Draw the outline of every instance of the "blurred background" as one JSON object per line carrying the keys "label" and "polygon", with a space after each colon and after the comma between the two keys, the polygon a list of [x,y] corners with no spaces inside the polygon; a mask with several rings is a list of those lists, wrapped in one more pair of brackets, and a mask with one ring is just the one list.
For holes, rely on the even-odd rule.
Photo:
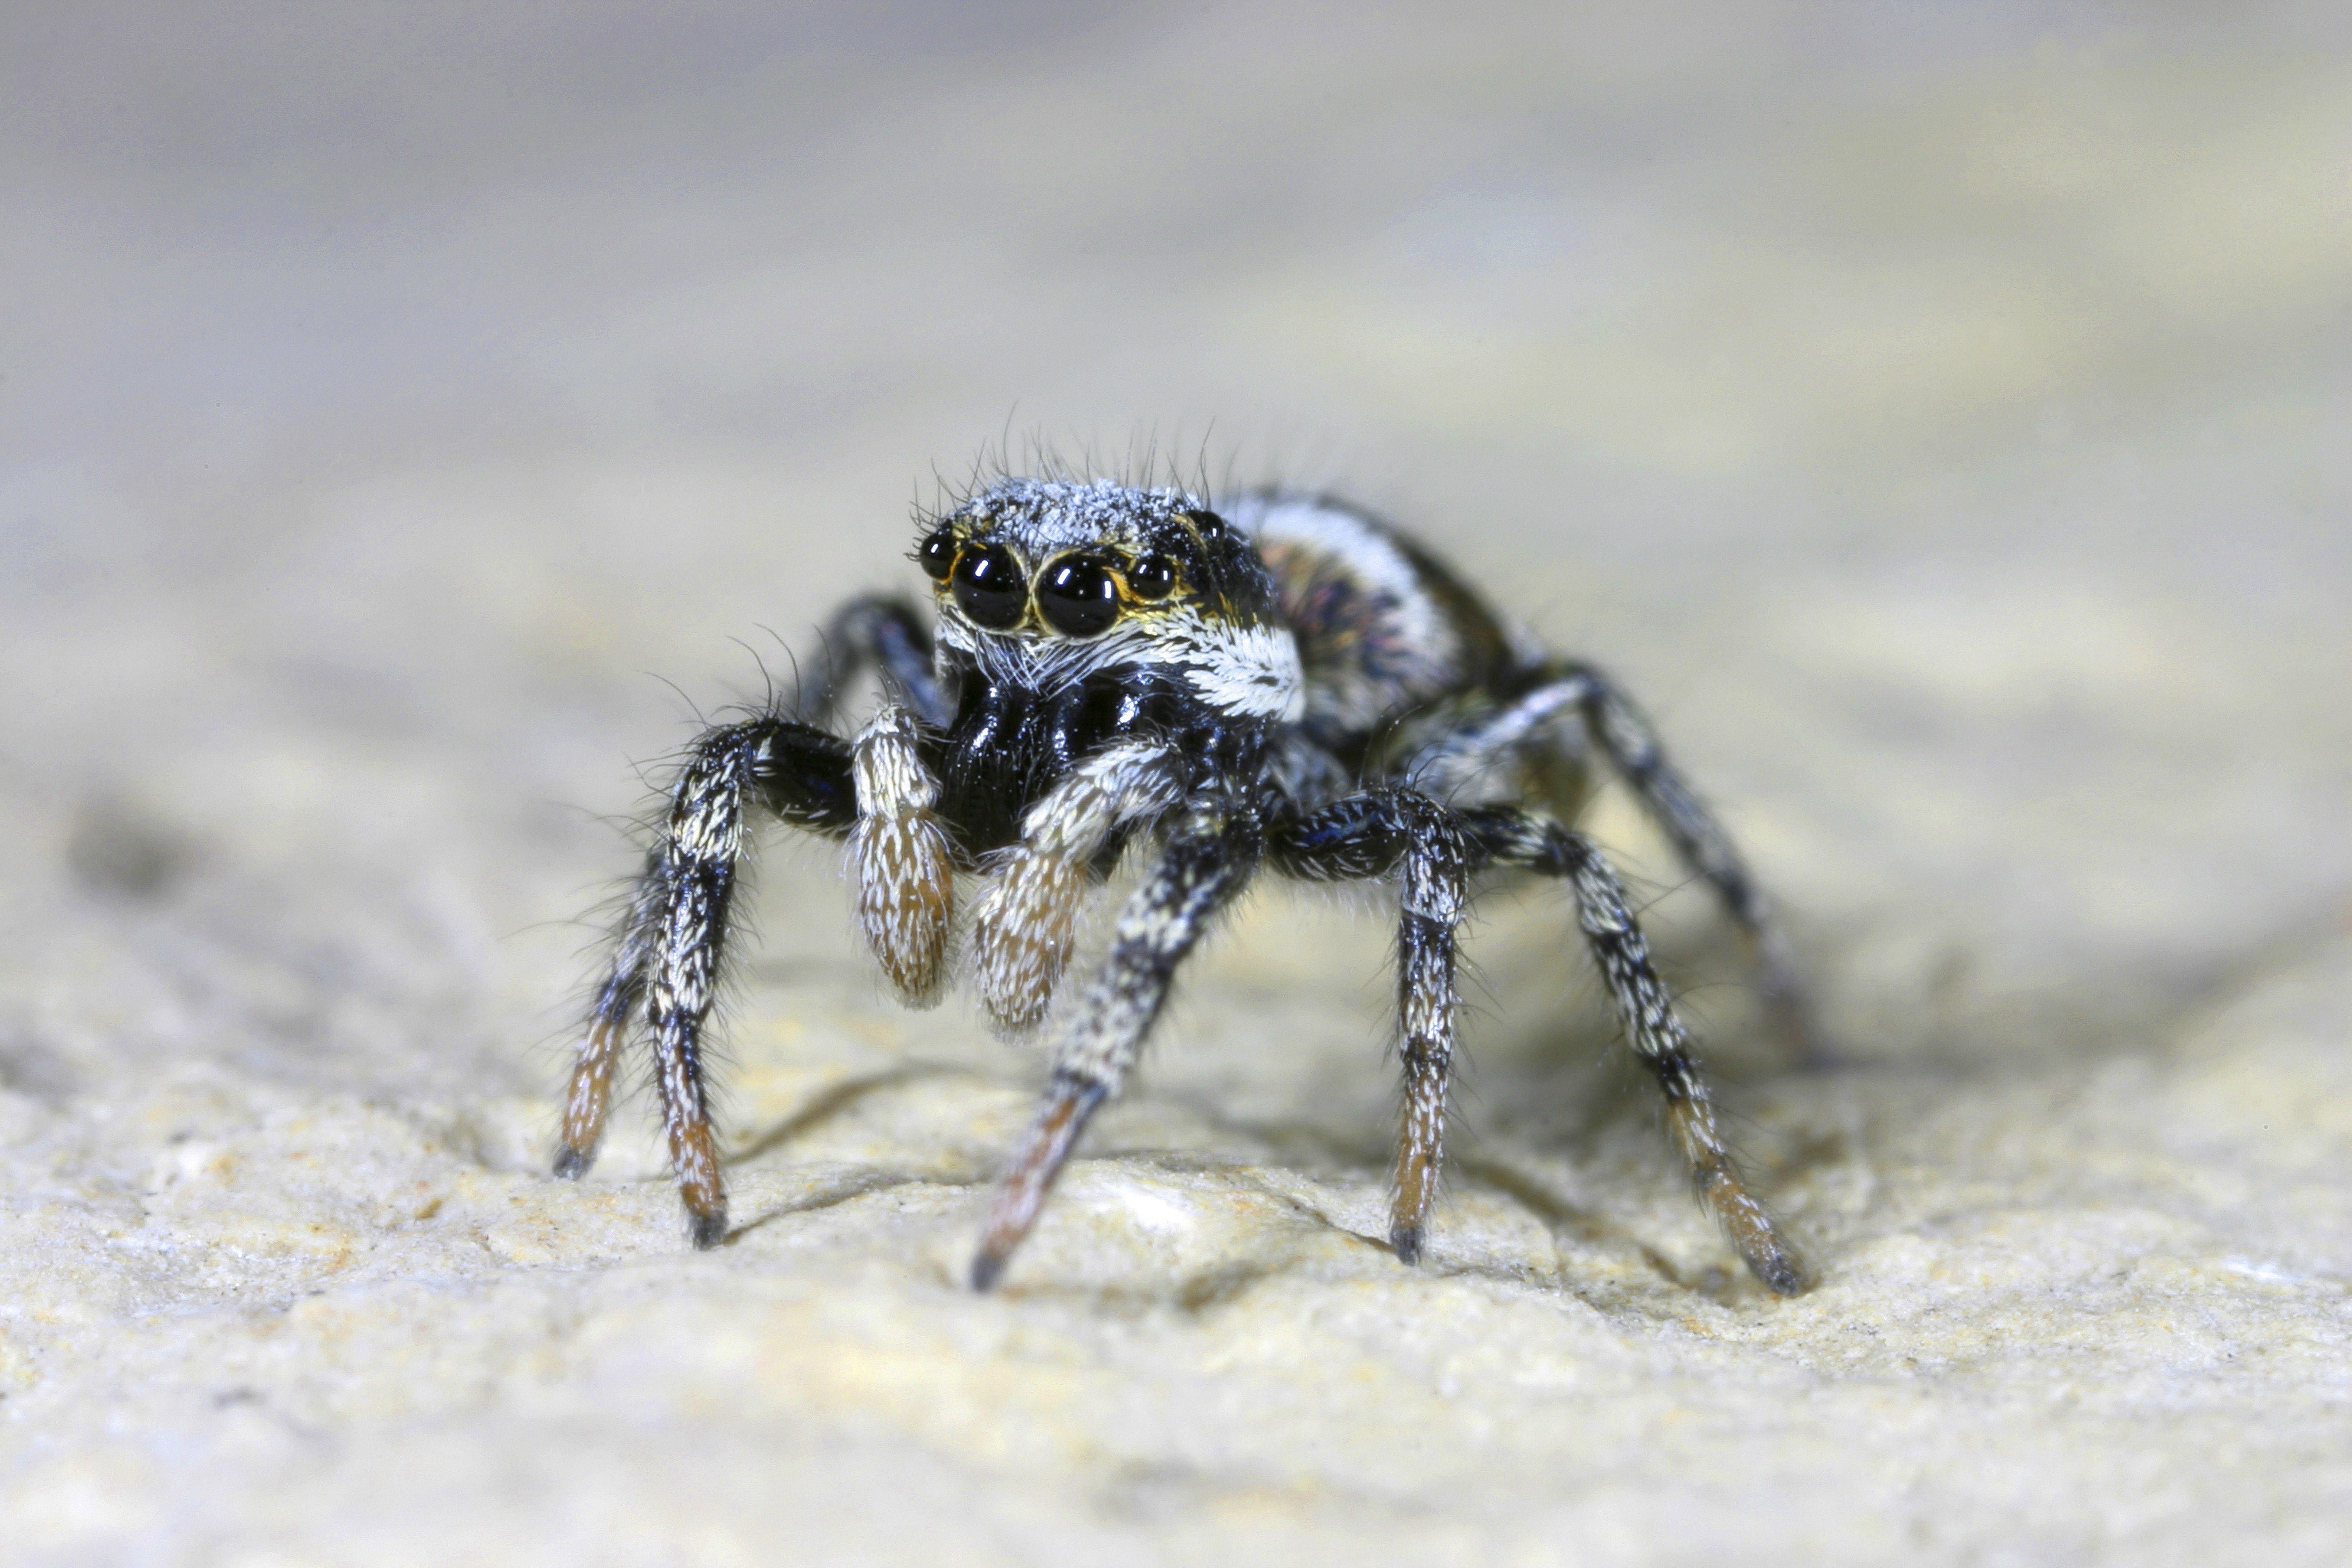
{"label": "blurred background", "polygon": [[[755,695],[842,595],[912,582],[910,510],[1005,451],[1334,487],[1409,523],[1553,641],[1613,666],[1646,702],[1777,890],[1841,1047],[1928,1099],[1966,1079],[2050,1100],[2043,1073],[2141,1045],[2276,966],[2344,950],[2352,875],[2352,13],[2340,4],[1134,4],[84,3],[0,13],[0,1136],[21,1150],[18,1302],[89,1261],[64,1214],[128,1203],[171,1138],[319,1102],[504,1106],[467,1148],[532,1193],[592,906],[632,860],[619,827],[701,711]],[[1307,1118],[1375,1183],[1387,1133],[1378,926],[1272,902],[1215,958],[1153,1080],[1264,1126]],[[1018,1088],[1030,1067],[982,1037],[963,1005],[911,1021],[874,999],[825,852],[777,847],[739,1032],[743,1135],[793,1113],[793,1010],[822,973],[838,1036],[935,1051]],[[1494,918],[1472,1126],[1579,1151],[1573,1094],[1607,1031],[1559,964],[1556,905]],[[1769,1095],[1787,1062],[1744,1031],[1740,975],[1669,861],[1622,812],[1603,821],[1684,944],[1678,972],[1734,1076]],[[62,1321],[195,1308],[183,1263],[52,1289]],[[259,1249],[238,1291],[312,1289],[327,1265]],[[2246,1220],[2314,1266],[2351,1267],[2336,1233]],[[668,1225],[651,1143],[625,1127],[618,1160]],[[1710,1256],[1656,1164],[1633,1183],[1684,1226],[1677,1258]],[[1601,1104],[1647,1150],[1646,1104]],[[166,1116],[139,1096],[201,1078]]]}
{"label": "blurred background", "polygon": [[2083,979],[2095,1011],[2176,997],[2345,898],[2352,470],[2352,26],[2339,5],[934,5],[90,4],[10,12],[0,53],[0,551],[10,873],[26,910],[50,910],[68,844],[145,824],[145,862],[274,879],[248,945],[325,942],[362,970],[383,934],[334,936],[356,908],[442,902],[502,934],[572,903],[599,840],[563,816],[636,809],[625,760],[663,755],[702,708],[749,693],[840,595],[908,581],[908,508],[991,453],[1043,444],[1117,468],[1150,450],[1219,478],[1332,485],[1415,525],[1551,638],[1619,666],[1755,846],[1822,962],[1892,977],[1885,1009],[1844,993],[1851,1028],[1914,1036],[1921,967],[2041,1007]]}

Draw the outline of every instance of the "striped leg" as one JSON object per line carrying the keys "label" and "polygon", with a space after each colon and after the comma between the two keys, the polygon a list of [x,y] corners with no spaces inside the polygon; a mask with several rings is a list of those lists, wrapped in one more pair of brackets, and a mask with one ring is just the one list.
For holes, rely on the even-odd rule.
{"label": "striped leg", "polygon": [[1559,747],[1550,721],[1572,708],[1689,868],[1710,884],[1744,940],[1759,974],[1759,985],[1776,1026],[1812,1056],[1821,1052],[1784,937],[1736,847],[1665,755],[1655,731],[1635,704],[1603,674],[1590,666],[1565,663],[1550,667],[1542,679],[1501,710],[1433,746],[1412,765],[1413,782],[1443,799],[1523,754]]}
{"label": "striped leg", "polygon": [[998,1186],[970,1277],[975,1290],[989,1289],[1033,1226],[1053,1184],[1092,1114],[1118,1089],[1167,997],[1174,972],[1219,912],[1248,883],[1261,851],[1262,831],[1255,817],[1214,808],[1190,812],[1171,832],[1158,864],[1121,912],[1103,970],[1089,987],[1058,1049],[1044,1105]]}
{"label": "striped leg", "polygon": [[1418,791],[1397,789],[1350,796],[1276,833],[1269,848],[1276,865],[1290,875],[1317,879],[1365,879],[1400,872],[1397,994],[1403,1085],[1402,1122],[1391,1208],[1391,1240],[1401,1262],[1417,1263],[1442,1172],[1447,1096],[1460,1001],[1455,978],[1457,936],[1467,897],[1468,857],[1454,815]]}
{"label": "striped leg", "polygon": [[668,897],[667,852],[665,847],[649,853],[621,926],[607,976],[599,988],[575,1059],[564,1104],[561,1142],[552,1173],[562,1179],[578,1179],[592,1166],[609,1111],[613,1072],[644,994],[646,976],[658,944]]}
{"label": "striped leg", "polygon": [[1805,1286],[1801,1266],[1759,1203],[1751,1194],[1720,1134],[1707,1087],[1693,1054],[1689,1037],[1648,957],[1645,941],[1627,904],[1623,886],[1596,847],[1584,837],[1545,817],[1511,808],[1481,808],[1461,814],[1460,821],[1477,861],[1524,867],[1568,880],[1576,894],[1581,929],[1606,982],[1630,1046],[1654,1074],[1665,1099],[1670,1122],[1693,1172],[1700,1194],[1757,1278],[1777,1294],[1795,1294]]}
{"label": "striped leg", "polygon": [[1687,865],[1711,884],[1748,945],[1763,997],[1778,1028],[1811,1056],[1822,1052],[1785,938],[1737,848],[1665,755],[1654,727],[1629,697],[1599,671],[1589,667],[1570,667],[1561,678],[1581,687],[1579,701],[1591,732]]}
{"label": "striped leg", "polygon": [[575,1178],[590,1168],[607,1114],[613,1069],[640,1001],[646,1008],[671,1157],[697,1247],[714,1247],[726,1234],[726,1205],[714,1149],[703,1079],[703,1029],[714,997],[743,831],[746,794],[796,826],[838,836],[855,816],[848,746],[841,739],[808,726],[772,718],[709,730],[694,744],[674,788],[663,841],[649,858],[575,1060],[555,1173]]}

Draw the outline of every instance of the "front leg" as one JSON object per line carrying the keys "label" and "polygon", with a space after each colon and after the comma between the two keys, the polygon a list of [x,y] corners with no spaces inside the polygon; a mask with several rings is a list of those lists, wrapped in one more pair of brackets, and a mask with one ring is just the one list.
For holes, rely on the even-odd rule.
{"label": "front leg", "polygon": [[865,668],[879,668],[887,688],[930,725],[942,728],[953,721],[954,693],[938,678],[929,620],[904,598],[877,595],[855,597],[838,610],[821,634],[817,654],[803,668],[793,706],[795,718],[822,726],[831,721],[845,688]]}
{"label": "front leg", "polygon": [[1097,861],[1118,834],[1170,810],[1181,800],[1184,760],[1163,740],[1137,740],[1116,743],[1079,763],[1024,815],[1021,841],[1005,856],[980,908],[971,936],[982,1001],[999,1026],[1015,1032],[1032,1027],[1044,1016],[1069,960],[1078,915]]}
{"label": "front leg", "polygon": [[1058,1048],[1045,1104],[1016,1152],[997,1190],[970,1278],[975,1290],[988,1289],[1035,1222],[1048,1192],[1092,1114],[1119,1088],[1167,996],[1175,969],[1218,914],[1247,884],[1262,850],[1262,829],[1255,816],[1233,807],[1195,808],[1172,832],[1158,864],[1121,912],[1104,969],[1088,989]]}
{"label": "front leg", "polygon": [[703,1030],[715,993],[743,832],[746,794],[794,825],[836,837],[850,826],[854,812],[849,749],[839,738],[806,725],[766,718],[709,731],[694,743],[674,787],[662,841],[649,857],[575,1059],[554,1173],[575,1179],[591,1167],[607,1115],[613,1071],[637,1006],[646,1004],[656,1059],[656,1076],[672,1161],[697,1247],[715,1247],[726,1233],[726,1203],[713,1143],[703,1078]]}

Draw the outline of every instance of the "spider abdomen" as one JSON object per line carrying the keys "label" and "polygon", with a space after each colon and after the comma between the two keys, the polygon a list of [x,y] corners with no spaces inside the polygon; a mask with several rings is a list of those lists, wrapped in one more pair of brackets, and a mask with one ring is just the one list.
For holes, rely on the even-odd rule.
{"label": "spider abdomen", "polygon": [[1525,660],[1521,649],[1499,616],[1440,563],[1400,533],[1358,509],[1324,498],[1266,490],[1240,497],[1226,508],[1234,525],[1249,535],[1275,581],[1280,616],[1296,638],[1307,683],[1302,722],[1317,741],[1360,764],[1370,742],[1385,724],[1453,696],[1497,684]]}

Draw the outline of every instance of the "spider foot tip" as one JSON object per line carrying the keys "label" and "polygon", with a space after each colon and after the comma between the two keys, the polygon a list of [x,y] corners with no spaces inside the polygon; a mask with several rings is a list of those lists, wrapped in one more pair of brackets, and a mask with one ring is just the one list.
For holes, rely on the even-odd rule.
{"label": "spider foot tip", "polygon": [[1809,1287],[1810,1281],[1795,1258],[1784,1251],[1748,1259],[1751,1271],[1777,1297],[1789,1298],[1802,1294]]}
{"label": "spider foot tip", "polygon": [[1003,1272],[1007,1261],[1005,1257],[991,1249],[983,1248],[975,1255],[970,1268],[969,1277],[970,1288],[976,1293],[988,1293]]}

